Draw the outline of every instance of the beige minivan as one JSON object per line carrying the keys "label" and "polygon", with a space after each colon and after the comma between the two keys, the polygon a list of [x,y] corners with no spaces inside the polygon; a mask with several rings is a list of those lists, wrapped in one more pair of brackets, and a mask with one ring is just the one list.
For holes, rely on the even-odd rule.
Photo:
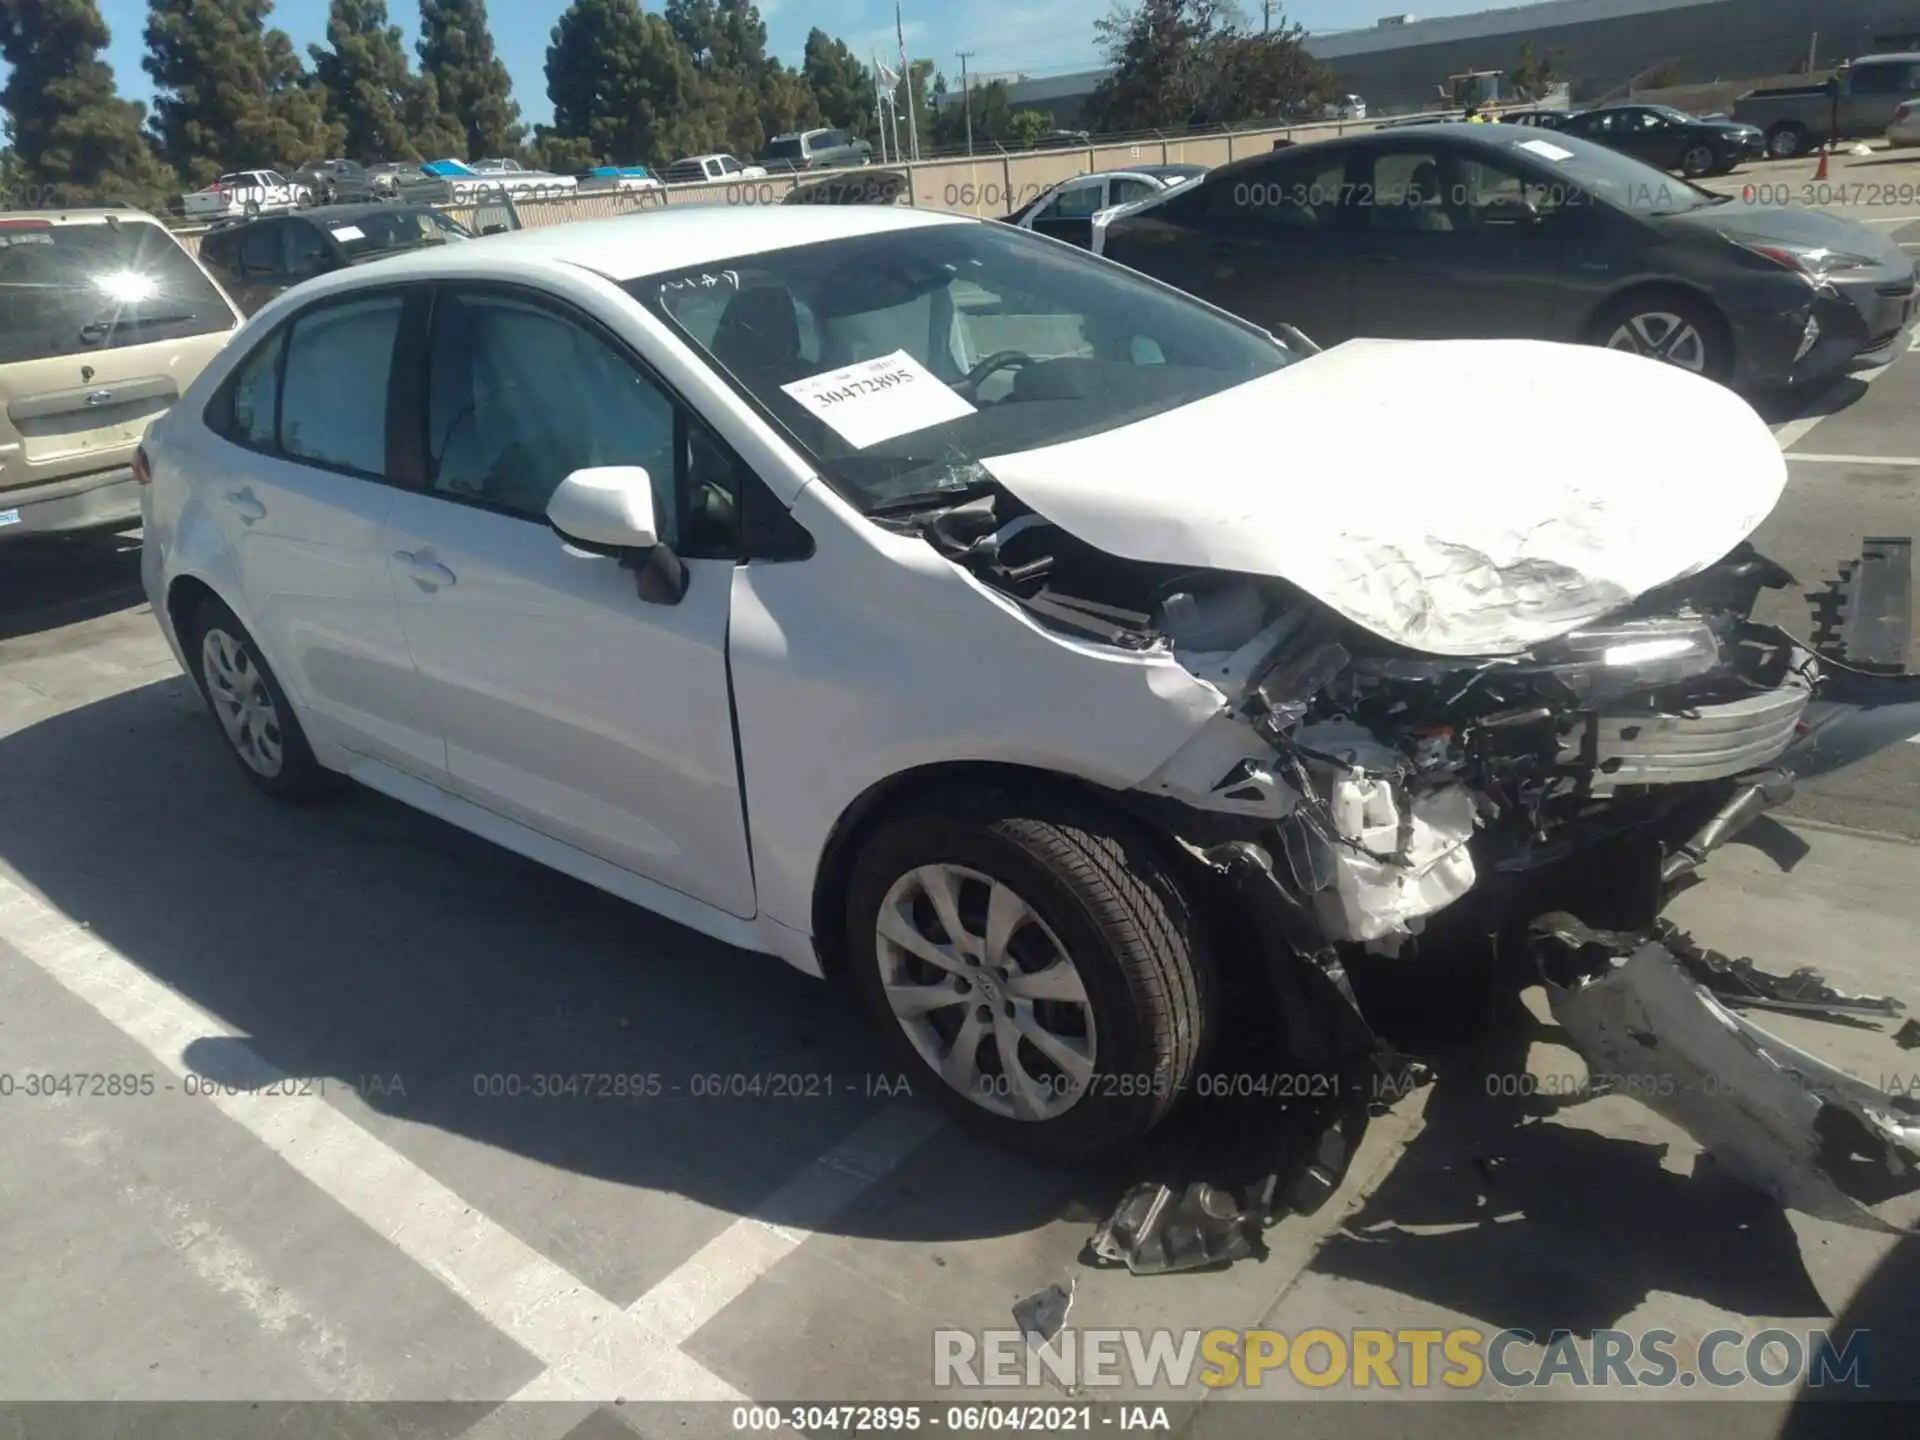
{"label": "beige minivan", "polygon": [[163,225],[135,210],[106,208],[0,214],[0,541],[36,534],[131,527],[139,522],[140,500],[131,462],[149,423],[169,408],[242,322],[227,295]]}

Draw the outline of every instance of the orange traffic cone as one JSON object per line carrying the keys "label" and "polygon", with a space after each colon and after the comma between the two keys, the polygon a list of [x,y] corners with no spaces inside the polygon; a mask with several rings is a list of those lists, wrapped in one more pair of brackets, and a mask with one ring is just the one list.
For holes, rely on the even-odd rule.
{"label": "orange traffic cone", "polygon": [[1829,158],[1831,150],[1831,141],[1822,146],[1817,170],[1813,178],[1815,182],[1826,181],[1829,177]]}

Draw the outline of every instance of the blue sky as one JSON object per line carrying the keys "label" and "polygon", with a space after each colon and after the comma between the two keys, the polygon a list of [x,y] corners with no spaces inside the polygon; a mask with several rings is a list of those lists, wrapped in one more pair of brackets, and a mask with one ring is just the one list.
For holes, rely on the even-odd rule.
{"label": "blue sky", "polygon": [[[1061,72],[1098,64],[1092,23],[1113,8],[1109,0],[902,0],[909,47],[916,57],[931,56],[940,68],[958,75],[957,50],[971,49],[970,68],[983,72],[1019,70]],[[870,50],[896,54],[893,0],[761,0],[760,10],[768,25],[770,50],[788,63],[798,62],[808,29],[815,25],[848,41],[865,60]],[[545,94],[544,60],[552,26],[565,6],[562,0],[490,0],[491,24],[497,48],[514,79],[515,95],[529,121],[549,120],[552,112]],[[1422,19],[1508,7],[1522,0],[1297,0],[1284,6],[1289,17],[1315,31],[1369,26],[1381,15],[1411,11]],[[123,95],[147,100],[152,93],[141,63],[146,0],[100,0],[102,12],[114,35],[109,54]],[[269,22],[287,30],[304,56],[307,44],[323,42],[329,0],[279,0]],[[412,43],[417,27],[417,0],[388,0],[390,12]],[[1241,0],[1243,8],[1257,15],[1259,0]],[[660,0],[642,0],[643,9],[660,10]]]}

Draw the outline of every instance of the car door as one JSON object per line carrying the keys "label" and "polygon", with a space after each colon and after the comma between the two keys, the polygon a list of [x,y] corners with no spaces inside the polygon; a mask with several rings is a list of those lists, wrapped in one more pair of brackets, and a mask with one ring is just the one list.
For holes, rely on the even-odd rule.
{"label": "car door", "polygon": [[1127,225],[1162,217],[1138,231],[1139,241],[1107,246],[1114,257],[1267,328],[1293,324],[1320,345],[1336,344],[1352,335],[1352,289],[1354,278],[1349,236],[1355,217],[1348,177],[1349,147],[1316,144],[1309,150],[1279,152],[1247,168],[1235,167],[1122,223]]}
{"label": "car door", "polygon": [[388,473],[387,416],[405,293],[385,290],[325,299],[274,328],[239,365],[208,408],[209,423],[244,454],[212,484],[212,507],[224,527],[237,568],[248,621],[275,671],[302,710],[312,738],[439,784],[445,781],[445,751],[437,726],[426,708],[393,595],[384,525],[397,491]]}
{"label": "car door", "polygon": [[[444,735],[451,788],[463,798],[568,845],[744,918],[754,911],[729,696],[726,645],[734,560],[678,519],[699,478],[690,474],[691,418],[660,383],[588,318],[549,298],[517,288],[445,285],[437,291],[427,351],[420,489],[399,496],[388,519],[387,549],[407,640]],[[586,554],[564,544],[545,522],[545,506],[560,481],[575,468],[642,465],[654,480],[661,534],[685,560],[690,583],[680,604],[649,604],[638,597],[635,574],[614,557]]]}
{"label": "car door", "polygon": [[1092,248],[1092,217],[1107,205],[1107,177],[1093,176],[1066,183],[1028,219],[1027,229],[1085,248]]}
{"label": "car door", "polygon": [[1671,170],[1679,167],[1687,142],[1686,128],[1668,117],[1650,109],[1636,107],[1621,113],[1617,121],[1622,133],[1617,148],[1659,168]]}
{"label": "car door", "polygon": [[1358,270],[1352,303],[1357,334],[1390,338],[1543,338],[1553,333],[1566,255],[1566,222],[1559,213],[1569,187],[1551,185],[1506,152],[1475,144],[1452,144],[1438,137],[1405,141],[1369,151],[1358,191],[1367,197],[1352,244]]}

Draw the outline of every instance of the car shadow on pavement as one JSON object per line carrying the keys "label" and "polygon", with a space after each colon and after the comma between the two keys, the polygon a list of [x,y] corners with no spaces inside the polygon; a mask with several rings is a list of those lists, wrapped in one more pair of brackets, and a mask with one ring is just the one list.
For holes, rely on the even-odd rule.
{"label": "car shadow on pavement", "polygon": [[[374,1132],[455,1187],[476,1161],[472,1151],[411,1129],[423,1126],[586,1177],[688,1197],[717,1209],[785,1223],[766,1197],[887,1104],[929,1106],[924,1085],[915,1097],[840,988],[697,934],[358,787],[308,807],[283,807],[256,792],[223,748],[189,679],[180,675],[67,711],[0,738],[0,853],[26,884],[137,966],[228,1024],[243,1040],[211,1036],[189,1045],[185,1063],[214,1083],[260,1083],[261,1060],[284,1076],[345,1082]],[[1094,1173],[1031,1165],[949,1130],[933,1145],[935,1163],[1009,1181],[1001,1193],[857,1207],[842,1222],[880,1238],[950,1241],[1032,1229],[1108,1190]],[[658,1094],[604,1094],[618,1077],[657,1077]],[[580,1077],[553,1099],[531,1094],[544,1077]]]}
{"label": "car shadow on pavement", "polygon": [[[224,1021],[242,1041],[211,1035],[189,1045],[184,1061],[212,1082],[258,1083],[260,1061],[286,1076],[344,1082],[370,1129],[450,1184],[525,1187],[479,1170],[470,1141],[562,1171],[783,1222],[766,1197],[885,1105],[929,1103],[897,1095],[899,1075],[840,989],[697,934],[358,788],[311,807],[283,808],[256,792],[224,750],[189,680],[176,676],[73,709],[0,738],[1,854],[27,884],[143,970]],[[1500,1324],[1545,1331],[1613,1323],[1658,1288],[1754,1315],[1824,1314],[1780,1209],[1737,1187],[1663,1169],[1663,1147],[1554,1123],[1551,1100],[1507,1093],[1487,1077],[1524,1072],[1529,1044],[1553,1036],[1516,1002],[1477,1012],[1457,1035],[1434,1034],[1497,991],[1468,986],[1406,1000],[1421,1050],[1440,1061],[1423,1131],[1316,1266]],[[854,1205],[826,1227],[834,1234],[913,1242],[987,1238],[1102,1217],[1135,1175],[1126,1156],[1080,1168],[1016,1159],[950,1128],[898,1178],[897,1192]],[[657,1095],[531,1097],[540,1077],[658,1076]],[[727,1093],[730,1076],[785,1077],[785,1095]]]}
{"label": "car shadow on pavement", "polygon": [[140,557],[141,543],[137,535],[111,534],[11,540],[0,546],[0,642],[111,614],[141,597]]}
{"label": "car shadow on pavement", "polygon": [[1561,1030],[1534,1017],[1515,987],[1496,983],[1480,993],[1477,1015],[1464,994],[1402,997],[1409,1009],[1451,1009],[1457,1032],[1428,1053],[1436,1076],[1420,1130],[1382,1184],[1324,1247],[1314,1265],[1318,1273],[1371,1284],[1472,1318],[1487,1327],[1584,1335],[1619,1323],[1657,1291],[1694,1299],[1737,1314],[1776,1317],[1826,1316],[1829,1312],[1801,1258],[1800,1242],[1779,1205],[1698,1161],[1689,1175],[1671,1168],[1661,1126],[1632,1099],[1584,1094],[1585,1066],[1568,1051],[1547,1050],[1529,1066],[1531,1047],[1565,1045]]}

